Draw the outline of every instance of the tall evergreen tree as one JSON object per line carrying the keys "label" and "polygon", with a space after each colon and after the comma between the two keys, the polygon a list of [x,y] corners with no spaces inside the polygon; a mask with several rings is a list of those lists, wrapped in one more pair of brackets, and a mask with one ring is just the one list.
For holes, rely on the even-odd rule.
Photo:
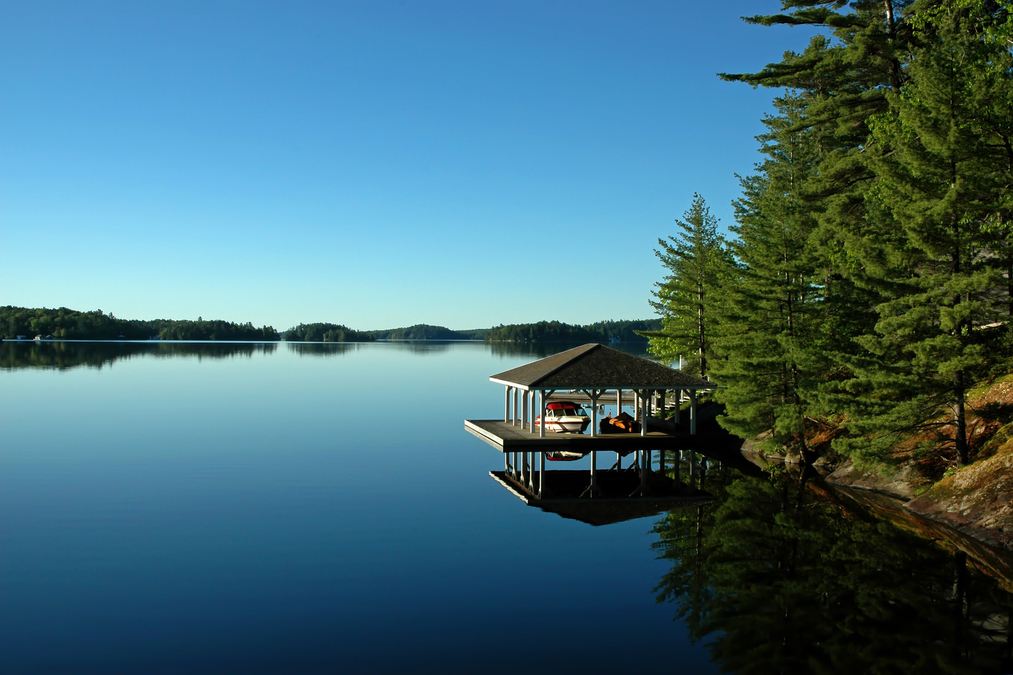
{"label": "tall evergreen tree", "polygon": [[800,191],[819,158],[815,135],[798,124],[807,104],[803,94],[791,94],[774,101],[780,115],[764,120],[770,132],[758,138],[768,159],[758,167],[758,173],[742,180],[743,196],[736,204],[736,225],[730,229],[739,237],[731,243],[733,254],[740,265],[739,276],[725,285],[720,295],[721,320],[714,346],[720,358],[713,370],[715,379],[721,386],[715,396],[727,406],[722,423],[730,431],[744,437],[771,430],[782,444],[799,444],[806,458],[805,432],[808,419],[816,413],[815,384],[826,374],[823,332],[826,314],[825,263],[812,239],[817,227],[813,208],[800,198]]}
{"label": "tall evergreen tree", "polygon": [[979,129],[980,109],[988,107],[991,93],[974,71],[982,65],[979,41],[963,26],[962,12],[952,11],[929,28],[918,32],[920,46],[912,51],[903,88],[887,96],[892,108],[874,119],[874,137],[885,151],[872,163],[880,182],[869,197],[878,201],[904,237],[893,256],[903,262],[904,274],[883,277],[887,299],[876,307],[879,317],[874,332],[859,340],[873,357],[855,363],[858,378],[847,387],[864,398],[849,426],[861,437],[843,445],[881,451],[901,434],[934,427],[953,443],[958,464],[969,462],[966,426],[966,392],[982,373],[988,352],[980,326],[996,322],[995,289],[1001,285],[1001,273],[995,269],[987,226],[996,191],[991,150]]}
{"label": "tall evergreen tree", "polygon": [[713,310],[713,296],[724,269],[731,264],[724,241],[717,232],[718,221],[711,213],[702,196],[694,194],[691,206],[683,215],[683,220],[675,220],[680,232],[659,241],[660,248],[654,251],[669,272],[663,282],[658,283],[651,304],[663,319],[663,328],[659,331],[642,333],[649,338],[649,349],[652,354],[669,361],[684,357],[685,369],[698,372],[701,377],[707,377],[711,351],[711,335],[716,316]]}
{"label": "tall evergreen tree", "polygon": [[911,29],[901,14],[908,10],[912,0],[857,0],[853,2],[810,0],[783,0],[783,14],[748,17],[745,21],[759,25],[806,25],[824,29],[826,33],[815,35],[802,53],[787,52],[781,62],[770,64],[756,73],[722,75],[726,80],[746,82],[754,86],[785,87],[807,93],[806,113],[795,124],[815,133],[820,160],[798,191],[799,197],[815,205],[822,232],[818,237],[828,259],[843,278],[870,293],[878,292],[878,279],[866,273],[892,265],[881,244],[896,235],[873,211],[866,194],[875,186],[877,176],[870,164],[882,150],[872,141],[869,120],[889,109],[888,93],[902,86],[905,78],[903,63],[910,49]]}

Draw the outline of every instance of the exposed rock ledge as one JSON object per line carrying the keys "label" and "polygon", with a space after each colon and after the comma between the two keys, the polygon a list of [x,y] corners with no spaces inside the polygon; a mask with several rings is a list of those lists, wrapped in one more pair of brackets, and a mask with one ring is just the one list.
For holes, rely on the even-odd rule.
{"label": "exposed rock ledge", "polygon": [[859,471],[849,461],[825,478],[829,483],[854,489],[878,492],[904,501],[903,509],[918,515],[947,525],[990,546],[1013,551],[1013,452],[1005,451],[957,471],[933,485],[909,469],[884,474]]}
{"label": "exposed rock ledge", "polygon": [[863,471],[855,467],[852,462],[846,461],[824,479],[831,484],[860,490],[865,490],[887,495],[907,502],[915,498],[919,492],[924,490],[932,483],[907,467],[887,473],[882,473],[874,471]]}

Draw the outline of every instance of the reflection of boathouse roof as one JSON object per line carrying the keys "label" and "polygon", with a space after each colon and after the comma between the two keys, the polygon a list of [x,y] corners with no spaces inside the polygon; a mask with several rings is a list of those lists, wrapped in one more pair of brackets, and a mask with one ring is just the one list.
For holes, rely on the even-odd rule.
{"label": "reflection of boathouse roof", "polygon": [[585,471],[553,470],[547,496],[539,497],[508,471],[491,471],[489,475],[512,494],[529,506],[536,506],[543,511],[596,526],[602,526],[655,515],[675,509],[701,505],[713,500],[713,496],[700,489],[654,472],[648,474],[646,496],[627,496],[637,491],[642,478],[633,471],[603,471],[598,474],[596,498],[587,497],[589,475]]}
{"label": "reflection of boathouse roof", "polygon": [[588,499],[581,501],[555,503],[551,502],[532,504],[549,513],[554,513],[566,519],[575,520],[594,526],[604,526],[641,518],[655,516],[663,512],[675,509],[708,504],[713,498],[706,493],[695,499],[687,499],[680,502],[630,499],[625,501],[616,500],[605,502]]}
{"label": "reflection of boathouse roof", "polygon": [[600,344],[593,343],[583,345],[492,376],[492,381],[525,389],[587,389],[591,388],[656,389],[713,389],[717,386],[708,381],[644,358],[632,355]]}

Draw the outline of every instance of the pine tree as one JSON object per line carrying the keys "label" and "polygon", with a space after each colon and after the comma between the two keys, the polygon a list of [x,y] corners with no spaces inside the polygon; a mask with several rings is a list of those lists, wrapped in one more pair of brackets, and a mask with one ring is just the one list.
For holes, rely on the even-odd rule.
{"label": "pine tree", "polygon": [[873,142],[869,122],[876,115],[889,111],[888,93],[901,87],[906,76],[903,67],[912,39],[911,28],[902,16],[912,3],[908,0],[858,0],[850,3],[813,0],[783,0],[784,14],[748,17],[745,21],[759,25],[805,25],[823,28],[832,35],[816,34],[802,53],[787,52],[782,62],[770,64],[757,73],[721,75],[725,80],[746,82],[754,86],[785,87],[807,94],[806,112],[795,124],[814,133],[820,160],[798,191],[798,197],[812,204],[823,231],[817,236],[835,273],[868,294],[878,293],[878,279],[866,272],[890,267],[893,263],[882,246],[895,235],[870,208],[874,207],[866,197],[878,178],[870,164],[882,149]]}
{"label": "pine tree", "polygon": [[949,12],[946,19],[919,33],[921,46],[913,50],[903,89],[888,96],[892,109],[874,119],[874,137],[885,150],[873,163],[879,181],[869,197],[878,201],[904,236],[893,256],[903,261],[904,274],[883,277],[887,299],[876,307],[879,317],[874,332],[859,339],[872,357],[856,364],[857,379],[847,387],[863,398],[849,427],[861,437],[843,445],[881,451],[901,434],[934,428],[951,440],[960,466],[969,462],[966,422],[966,393],[983,373],[989,348],[980,327],[997,321],[995,289],[1003,284],[988,247],[991,239],[987,226],[996,188],[990,148],[979,130],[979,111],[991,96],[974,71],[980,65],[980,42],[965,30],[959,12]]}
{"label": "pine tree", "polygon": [[707,376],[711,354],[711,334],[716,317],[712,311],[713,299],[723,267],[729,266],[730,262],[724,242],[717,232],[718,221],[711,213],[702,196],[694,193],[693,202],[681,219],[675,221],[680,231],[674,236],[659,240],[659,248],[655,252],[668,271],[664,281],[657,284],[652,305],[663,318],[663,327],[661,331],[641,333],[649,338],[649,351],[668,362],[685,356],[686,370],[696,370],[702,378]]}
{"label": "pine tree", "polygon": [[[820,157],[795,194],[810,206],[820,226],[807,239],[829,273],[820,291],[849,336],[864,335],[851,346],[838,340],[829,351],[838,371],[803,397],[810,406],[845,413],[856,436],[840,445],[851,452],[878,453],[910,432],[938,427],[951,439],[960,463],[969,460],[964,407],[967,389],[981,376],[993,352],[991,332],[980,328],[1013,315],[1013,75],[1010,50],[1013,23],[1005,6],[992,0],[859,0],[852,3],[784,0],[785,13],[746,19],[755,24],[817,25],[832,31],[833,39],[817,35],[802,54],[791,54],[757,73],[723,76],[755,85],[796,88],[807,95],[807,108],[788,131],[812,131]],[[756,186],[747,186],[743,202],[751,205]],[[850,296],[852,308],[840,303]]]}
{"label": "pine tree", "polygon": [[740,267],[738,277],[728,280],[721,292],[719,331],[714,344],[721,360],[713,370],[715,381],[721,386],[715,397],[726,405],[725,428],[743,437],[770,430],[781,443],[798,443],[807,460],[805,437],[807,421],[815,412],[817,382],[826,374],[823,332],[826,314],[825,263],[812,239],[817,227],[814,211],[798,194],[819,158],[814,134],[797,125],[807,105],[804,95],[794,94],[774,100],[780,115],[764,120],[770,132],[758,138],[768,159],[758,167],[759,173],[742,180],[743,196],[736,204],[736,225],[730,229],[739,237],[732,242],[732,251]]}

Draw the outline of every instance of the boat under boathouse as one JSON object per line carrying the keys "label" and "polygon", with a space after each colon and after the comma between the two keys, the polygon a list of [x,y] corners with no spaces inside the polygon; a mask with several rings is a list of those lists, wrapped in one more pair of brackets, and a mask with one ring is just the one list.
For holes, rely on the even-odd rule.
{"label": "boat under boathouse", "polygon": [[[574,348],[492,376],[489,380],[505,386],[503,420],[464,420],[467,430],[505,454],[505,471],[526,490],[539,498],[544,498],[546,453],[563,452],[578,456],[591,455],[589,496],[601,496],[596,474],[597,452],[608,451],[617,453],[616,467],[621,468],[621,458],[634,451],[640,480],[635,492],[644,495],[650,486],[651,450],[661,451],[660,466],[664,473],[664,452],[668,450],[690,450],[709,440],[696,436],[698,392],[717,388],[713,383],[647,359],[595,343]],[[546,424],[536,424],[536,418],[546,419],[548,402],[554,397],[590,403],[591,419],[589,434],[546,431]],[[614,403],[620,412],[624,403],[632,403],[640,429],[639,433],[599,433],[598,406]],[[674,420],[665,420],[656,412],[666,410],[666,401],[674,403]],[[689,400],[688,419],[680,419],[679,402]],[[536,459],[540,466],[535,472]]]}

